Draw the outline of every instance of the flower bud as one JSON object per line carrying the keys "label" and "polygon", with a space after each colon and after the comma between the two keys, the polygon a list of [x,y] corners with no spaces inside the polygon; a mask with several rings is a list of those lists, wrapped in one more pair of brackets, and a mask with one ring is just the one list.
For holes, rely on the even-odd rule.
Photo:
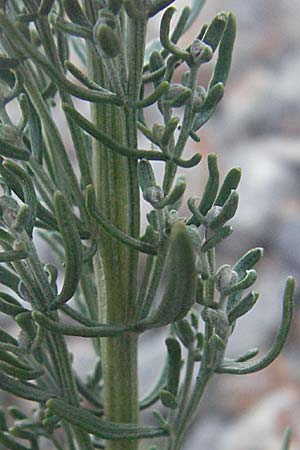
{"label": "flower bud", "polygon": [[198,253],[201,251],[203,240],[200,235],[198,229],[195,225],[190,225],[188,226],[187,227],[187,231],[189,235],[192,242],[192,245],[195,251]]}
{"label": "flower bud", "polygon": [[213,54],[211,47],[198,39],[195,39],[191,45],[190,50],[190,54],[194,63],[197,64],[207,62],[212,58]]}
{"label": "flower bud", "polygon": [[119,54],[120,50],[120,45],[119,38],[115,30],[116,24],[115,17],[111,11],[105,9],[101,9],[98,19],[94,27],[93,32],[94,40],[97,48],[101,56],[105,58],[111,58],[115,57]]}
{"label": "flower bud", "polygon": [[186,102],[190,97],[192,93],[192,91],[188,88],[180,84],[172,84],[169,89],[165,96],[166,101],[173,107],[180,107],[186,103]]}
{"label": "flower bud", "polygon": [[139,162],[138,167],[138,176],[139,182],[142,192],[144,192],[149,188],[155,185],[156,184],[155,179],[154,173],[151,165],[149,161],[144,159],[143,159]]}
{"label": "flower bud", "polygon": [[159,142],[160,142],[163,136],[165,129],[165,127],[161,125],[155,123],[152,128],[153,135],[155,139]]}
{"label": "flower bud", "polygon": [[193,107],[193,112],[197,112],[196,113],[200,111],[206,99],[206,91],[204,87],[202,86],[198,86],[196,89],[194,96]]}
{"label": "flower bud", "polygon": [[168,212],[167,211],[166,222],[167,226],[171,228],[173,224],[179,220],[179,216],[177,210],[173,209]]}
{"label": "flower bud", "polygon": [[149,60],[149,64],[150,72],[153,72],[159,69],[164,66],[164,60],[159,51],[155,50],[153,50],[150,56]]}
{"label": "flower bud", "polygon": [[215,282],[217,290],[222,294],[227,294],[237,281],[238,276],[236,272],[228,265],[222,265],[218,270],[215,276]]}
{"label": "flower bud", "polygon": [[153,205],[155,205],[161,201],[164,197],[164,194],[162,189],[158,186],[152,186],[148,188],[143,192],[143,196],[146,201]]}
{"label": "flower bud", "polygon": [[207,213],[206,218],[209,225],[221,212],[222,210],[222,207],[218,206],[213,206]]}

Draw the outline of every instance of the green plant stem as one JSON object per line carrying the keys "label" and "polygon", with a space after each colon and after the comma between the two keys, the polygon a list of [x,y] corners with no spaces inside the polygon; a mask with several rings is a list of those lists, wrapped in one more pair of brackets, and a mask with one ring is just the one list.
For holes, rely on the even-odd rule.
{"label": "green plant stem", "polygon": [[[104,230],[99,227],[98,234],[98,251],[94,259],[94,264],[98,297],[99,318],[103,323],[120,324],[126,324],[135,311],[136,282],[137,278],[137,252],[128,248],[122,243],[114,239]],[[93,181],[98,209],[116,228],[133,237],[138,238],[139,230],[139,204],[139,199],[137,187],[137,175],[132,169],[132,163],[126,158],[113,153],[103,143],[93,140]],[[103,366],[104,386],[104,413],[108,420],[115,422],[138,423],[137,353],[137,335],[128,333],[120,337],[101,339],[101,358]],[[123,110],[106,105],[94,104],[91,108],[92,122],[102,131],[107,133],[123,144],[128,144],[125,128],[125,116]],[[106,88],[109,84],[104,68],[97,54],[89,46],[88,51],[88,65],[89,77],[95,82]],[[112,440],[106,445],[107,450],[137,450],[138,442],[126,440]],[[91,3],[87,1],[85,4],[87,13],[94,15]],[[126,131],[131,134],[137,131],[131,123]]]}

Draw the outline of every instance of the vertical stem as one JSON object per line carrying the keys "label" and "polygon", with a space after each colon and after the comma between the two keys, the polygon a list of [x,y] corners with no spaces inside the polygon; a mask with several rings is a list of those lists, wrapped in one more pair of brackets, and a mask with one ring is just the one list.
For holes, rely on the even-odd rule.
{"label": "vertical stem", "polygon": [[[104,323],[114,323],[123,324],[132,319],[135,308],[135,288],[137,277],[137,254],[133,254],[121,243],[113,239],[104,230],[99,230],[98,251],[94,259],[99,311],[99,320]],[[100,142],[93,141],[93,180],[98,206],[110,222],[120,229],[136,237],[139,232],[139,198],[135,188],[133,199],[132,186],[137,186],[137,179],[136,168],[132,171],[132,166],[128,159],[114,154]],[[101,357],[103,368],[105,417],[114,422],[138,423],[137,348],[137,337],[133,334],[127,334],[121,337],[101,339]],[[113,106],[94,104],[91,107],[92,120],[97,127],[113,137],[120,142],[126,144],[128,140],[125,129],[125,124],[130,127],[131,135],[135,133],[133,121],[127,124],[125,120],[125,111]],[[89,47],[88,54],[89,77],[103,86],[109,87],[109,81],[102,63],[100,59],[93,49]],[[137,450],[139,444],[134,441],[120,440],[107,442],[106,450]],[[95,14],[90,1],[86,1],[85,7],[91,21],[95,22]]]}

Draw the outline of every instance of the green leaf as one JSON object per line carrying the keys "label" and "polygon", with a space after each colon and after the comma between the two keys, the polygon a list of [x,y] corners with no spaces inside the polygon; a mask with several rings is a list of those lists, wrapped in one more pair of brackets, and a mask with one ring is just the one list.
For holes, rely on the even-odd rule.
{"label": "green leaf", "polygon": [[255,270],[253,269],[249,270],[246,270],[244,278],[243,278],[236,284],[230,289],[230,293],[237,292],[237,291],[246,289],[252,286],[256,280],[257,278],[257,274]]}
{"label": "green leaf", "polygon": [[235,359],[236,362],[244,362],[249,360],[256,356],[259,352],[259,350],[258,348],[254,348],[247,351],[247,352],[236,358]]}
{"label": "green leaf", "polygon": [[181,355],[181,347],[179,343],[176,338],[172,337],[168,337],[165,342],[167,347],[168,353],[168,365],[167,386],[167,390],[175,397],[177,396],[180,378],[180,373],[182,364]]}
{"label": "green leaf", "polygon": [[96,223],[112,236],[114,238],[134,249],[138,251],[150,254],[156,254],[157,250],[154,246],[148,243],[143,240],[136,239],[131,237],[121,230],[117,228],[106,219],[100,211],[96,208],[95,201],[95,195],[94,191],[93,186],[89,185],[86,190],[86,199],[87,209],[92,218],[95,219]]}
{"label": "green leaf", "polygon": [[28,253],[25,251],[7,251],[3,252],[0,252],[0,263],[7,262],[11,262],[16,261],[27,258],[28,257]]}
{"label": "green leaf", "polygon": [[15,379],[8,376],[3,373],[0,373],[0,388],[5,391],[15,395],[15,396],[29,400],[40,402],[44,402],[52,396],[59,394],[50,390],[41,389],[34,385],[24,381],[15,380]]}
{"label": "green leaf", "polygon": [[39,116],[33,106],[28,96],[24,96],[24,100],[25,100],[28,111],[28,129],[30,134],[31,148],[33,157],[40,163],[42,162],[42,131],[41,122]]}
{"label": "green leaf", "polygon": [[24,369],[8,363],[4,362],[0,360],[0,370],[1,372],[18,379],[23,380],[30,380],[35,379],[43,375],[44,372],[41,370],[35,370],[30,368],[28,369]]}
{"label": "green leaf", "polygon": [[139,405],[140,409],[143,410],[151,406],[159,400],[159,395],[160,391],[166,387],[168,382],[168,371],[169,369],[168,360],[164,365],[157,380],[152,388],[149,393],[145,395],[145,397],[140,400]]}
{"label": "green leaf", "polygon": [[289,277],[286,284],[284,295],[282,320],[274,341],[273,344],[268,352],[256,362],[232,363],[224,363],[215,370],[219,373],[246,374],[256,372],[265,368],[271,364],[281,352],[286,341],[292,322],[294,310],[294,303],[295,282],[293,278]]}
{"label": "green leaf", "polygon": [[211,249],[215,247],[225,239],[231,235],[233,231],[232,227],[230,226],[225,226],[221,228],[220,228],[208,239],[204,242],[201,248],[202,252],[206,252]]}
{"label": "green leaf", "polygon": [[57,399],[51,399],[47,401],[46,406],[53,412],[73,425],[89,433],[107,440],[116,439],[125,439],[132,440],[146,438],[153,438],[166,435],[166,431],[159,427],[145,427],[133,424],[121,423],[117,423],[104,420],[97,417],[91,412],[84,408],[80,407],[75,407],[68,404],[65,401]]}
{"label": "green leaf", "polygon": [[8,294],[1,291],[0,296],[0,312],[11,316],[14,317],[20,313],[24,312],[25,310],[18,301]]}
{"label": "green leaf", "polygon": [[49,14],[54,3],[54,0],[42,0],[39,9],[39,13],[42,15],[47,15]]}
{"label": "green leaf", "polygon": [[209,210],[212,206],[217,195],[219,183],[219,173],[217,161],[217,156],[214,154],[208,154],[208,163],[209,177],[207,182],[205,188],[199,207],[200,213],[205,216]]}
{"label": "green leaf", "polygon": [[257,301],[260,295],[256,292],[251,292],[243,298],[238,302],[235,305],[230,311],[228,315],[228,319],[230,324],[234,322],[240,317],[244,315],[248,312],[250,311]]}
{"label": "green leaf", "polygon": [[187,319],[183,319],[177,322],[176,323],[176,330],[179,338],[185,347],[187,348],[194,342],[194,338],[195,338],[193,330],[188,320]]}
{"label": "green leaf", "polygon": [[30,208],[31,216],[28,223],[27,230],[30,236],[32,236],[32,232],[37,212],[37,199],[33,183],[30,175],[23,169],[18,165],[10,161],[5,161],[3,164],[4,168],[8,170],[12,175],[16,177],[21,186],[23,191],[24,201]]}
{"label": "green leaf", "polygon": [[11,289],[18,294],[18,287],[20,280],[20,279],[15,273],[4,267],[0,266],[0,283],[5,286]]}
{"label": "green leaf", "polygon": [[63,0],[63,5],[67,15],[73,23],[84,26],[89,26],[89,22],[78,1],[76,0]]}
{"label": "green leaf", "polygon": [[156,185],[155,175],[154,174],[152,166],[149,161],[143,159],[139,161],[138,168],[138,177],[140,186],[143,193],[148,189]]}
{"label": "green leaf", "polygon": [[51,319],[44,314],[37,311],[33,311],[32,316],[33,320],[43,327],[55,334],[86,337],[109,337],[118,336],[124,333],[128,328],[124,326],[110,325],[105,324],[96,326],[88,326],[68,325],[60,323]]}
{"label": "green leaf", "polygon": [[226,201],[228,198],[232,190],[236,190],[239,184],[241,176],[241,170],[239,167],[235,167],[230,170],[226,176],[221,187],[218,195],[215,201],[215,205],[218,206],[223,206]]}
{"label": "green leaf", "polygon": [[181,177],[178,177],[173,188],[170,193],[154,206],[157,209],[161,209],[165,207],[165,206],[172,205],[179,201],[182,197],[185,191],[186,187],[186,182],[184,177],[180,176]]}
{"label": "green leaf", "polygon": [[209,225],[212,230],[214,230],[222,226],[234,216],[236,212],[238,205],[239,197],[237,192],[232,190],[228,198],[222,207],[221,211],[217,214],[215,218],[211,221]]}
{"label": "green leaf", "polygon": [[234,15],[230,13],[227,20],[227,24],[220,43],[219,47],[218,58],[211,81],[210,82],[209,87],[211,88],[217,84],[221,83],[225,86],[227,80],[229,75],[231,65],[233,49],[236,33],[236,21]]}
{"label": "green leaf", "polygon": [[233,270],[237,272],[240,280],[246,273],[246,271],[252,269],[253,266],[258,263],[261,258],[263,255],[263,248],[257,247],[258,248],[251,249],[238,260],[233,267]]}
{"label": "green leaf", "polygon": [[139,324],[143,327],[160,327],[181,319],[186,315],[195,302],[196,280],[196,275],[195,260],[191,241],[189,235],[183,222],[178,221],[172,227],[171,231],[169,255],[168,257],[169,265],[169,272],[163,297],[159,305],[153,313]]}
{"label": "green leaf", "polygon": [[171,53],[181,59],[186,60],[190,58],[190,53],[185,50],[180,49],[175,43],[173,43],[169,37],[171,20],[176,10],[174,7],[169,7],[165,12],[162,18],[160,26],[160,40],[163,47]]}
{"label": "green leaf", "polygon": [[175,409],[176,409],[178,405],[176,399],[172,393],[166,390],[162,390],[160,393],[160,399],[162,403],[166,408]]}
{"label": "green leaf", "polygon": [[11,335],[4,331],[5,330],[0,329],[0,342],[2,343],[6,343],[8,344],[17,346],[18,344],[17,340],[11,336]]}
{"label": "green leaf", "polygon": [[216,16],[206,30],[202,40],[208,45],[212,48],[213,52],[215,51],[222,37],[227,21],[227,15],[225,12],[221,12]]}
{"label": "green leaf", "polygon": [[80,279],[82,260],[82,250],[80,238],[73,213],[68,203],[63,194],[57,191],[55,195],[55,205],[56,217],[63,240],[65,251],[65,272],[63,284],[61,291],[51,304],[51,309],[56,309],[61,305],[67,302],[74,294]]}
{"label": "green leaf", "polygon": [[10,58],[6,56],[2,55],[0,55],[0,71],[5,71],[9,69],[16,69],[20,63],[20,62],[18,59],[14,58]]}
{"label": "green leaf", "polygon": [[285,430],[283,442],[281,450],[288,450],[290,449],[291,439],[292,432],[290,427],[289,427]]}
{"label": "green leaf", "polygon": [[191,129],[195,132],[198,130],[211,118],[224,94],[224,85],[221,83],[217,83],[209,89],[205,102],[196,115]]}

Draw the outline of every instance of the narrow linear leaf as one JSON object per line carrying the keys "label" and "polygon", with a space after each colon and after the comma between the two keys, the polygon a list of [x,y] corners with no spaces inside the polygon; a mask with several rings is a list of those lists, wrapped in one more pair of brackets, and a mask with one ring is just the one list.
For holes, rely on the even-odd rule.
{"label": "narrow linear leaf", "polygon": [[0,328],[0,342],[2,343],[9,344],[15,346],[19,345],[18,344],[17,340],[5,331]]}
{"label": "narrow linear leaf", "polygon": [[57,221],[63,240],[65,251],[65,256],[66,260],[65,267],[65,272],[63,286],[60,293],[53,301],[51,305],[51,309],[56,309],[61,305],[67,302],[74,294],[80,279],[82,260],[82,251],[80,237],[73,213],[70,208],[67,201],[61,192],[55,192],[55,208]]}
{"label": "narrow linear leaf", "polygon": [[167,390],[162,390],[160,393],[160,399],[162,403],[166,408],[175,409],[177,408],[178,404],[175,397],[172,393]]}
{"label": "narrow linear leaf", "polygon": [[231,226],[225,226],[215,231],[217,232],[210,237],[210,238],[205,241],[201,248],[202,252],[206,252],[211,249],[215,247],[232,234],[233,230]]}
{"label": "narrow linear leaf", "polygon": [[215,201],[215,205],[218,206],[223,206],[226,201],[228,198],[232,190],[236,190],[239,184],[241,176],[241,170],[239,167],[235,167],[230,170],[226,176],[221,187],[218,195]]}
{"label": "narrow linear leaf", "polygon": [[204,35],[203,37],[203,41],[212,48],[214,52],[218,46],[221,39],[227,23],[227,15],[225,12],[221,12],[216,16],[206,30]]}
{"label": "narrow linear leaf", "polygon": [[157,209],[161,209],[165,207],[166,206],[175,204],[175,203],[181,199],[185,191],[186,187],[186,182],[184,177],[180,176],[181,177],[178,177],[174,186],[170,193],[161,201],[156,204],[155,207]]}
{"label": "narrow linear leaf", "polygon": [[210,227],[213,231],[214,230],[222,226],[234,216],[238,207],[239,197],[238,193],[235,191],[231,191],[231,192],[228,198],[224,204],[220,212],[210,223]]}
{"label": "narrow linear leaf", "polygon": [[50,331],[56,334],[65,335],[87,337],[111,337],[120,335],[124,333],[127,329],[126,327],[121,327],[110,325],[89,326],[67,325],[52,320],[42,313],[37,311],[33,311],[32,316],[33,320]]}
{"label": "narrow linear leaf", "polygon": [[292,431],[290,427],[289,427],[285,430],[283,442],[281,450],[289,450],[291,442],[291,439]]}
{"label": "narrow linear leaf", "polygon": [[167,390],[176,397],[177,396],[180,378],[181,364],[181,347],[177,339],[172,337],[168,337],[165,342],[167,347],[168,353],[168,361]]}
{"label": "narrow linear leaf", "polygon": [[223,364],[215,370],[220,373],[245,374],[252,373],[262,370],[271,364],[281,352],[286,341],[292,323],[294,308],[294,302],[295,282],[293,278],[289,277],[286,283],[283,304],[283,312],[281,324],[277,333],[273,344],[268,352],[256,362],[252,362]]}
{"label": "narrow linear leaf", "polygon": [[16,261],[27,258],[28,257],[28,253],[25,251],[12,251],[14,250],[10,251],[0,252],[0,263],[7,262],[11,262]]}
{"label": "narrow linear leaf", "polygon": [[231,12],[228,16],[226,27],[221,40],[219,47],[218,58],[212,78],[209,87],[211,88],[217,84],[217,83],[221,83],[225,86],[227,80],[229,75],[231,65],[233,49],[236,33],[236,21],[234,16]]}
{"label": "narrow linear leaf", "polygon": [[9,392],[12,394],[25,399],[40,402],[44,402],[53,396],[59,394],[54,392],[53,392],[42,389],[34,385],[24,381],[20,381],[15,379],[8,376],[3,373],[0,373],[0,388],[5,391]]}
{"label": "narrow linear leaf", "polygon": [[189,348],[190,346],[194,341],[195,337],[194,332],[190,323],[187,319],[183,319],[177,322],[176,323],[176,328],[177,334],[180,340],[186,348]]}
{"label": "narrow linear leaf", "polygon": [[196,115],[191,129],[195,132],[199,130],[212,116],[216,110],[216,109],[224,94],[224,85],[221,83],[217,83],[209,90],[205,101],[203,105],[199,111]]}
{"label": "narrow linear leaf", "polygon": [[57,399],[51,399],[47,401],[46,405],[50,410],[70,423],[89,433],[107,440],[116,439],[126,439],[130,440],[146,438],[153,438],[166,435],[166,431],[159,427],[145,427],[132,424],[110,422],[97,417],[86,409],[81,407],[76,407],[66,404],[65,401]]}
{"label": "narrow linear leaf", "polygon": [[249,270],[246,270],[245,276],[236,284],[230,289],[230,293],[232,293],[237,292],[237,291],[246,289],[252,286],[256,280],[257,278],[257,274],[255,270],[253,269]]}
{"label": "narrow linear leaf", "polygon": [[187,231],[184,223],[178,221],[172,227],[171,231],[169,257],[168,256],[169,266],[169,273],[165,290],[163,297],[159,305],[152,315],[139,324],[147,327],[160,327],[181,319],[187,314],[195,301],[196,281],[196,277],[195,260],[191,240]]}
{"label": "narrow linear leaf", "polygon": [[15,378],[17,378],[21,380],[32,380],[37,378],[43,375],[44,372],[40,370],[28,369],[26,369],[26,370],[8,363],[1,361],[0,362],[0,371],[4,373]]}
{"label": "narrow linear leaf", "polygon": [[244,362],[249,360],[256,356],[259,352],[259,350],[258,348],[254,348],[249,350],[248,351],[235,359],[235,362]]}
{"label": "narrow linear leaf", "polygon": [[230,311],[228,315],[228,319],[230,324],[234,322],[240,317],[244,315],[248,312],[250,311],[257,301],[260,295],[256,292],[250,292],[250,293],[240,300]]}
{"label": "narrow linear leaf", "polygon": [[140,400],[139,405],[140,409],[143,410],[151,406],[156,403],[159,399],[159,392],[167,386],[168,378],[168,362],[166,361],[156,382],[153,387],[150,391],[145,397]]}
{"label": "narrow linear leaf", "polygon": [[217,161],[217,156],[214,154],[209,154],[208,157],[208,165],[209,175],[201,201],[199,206],[199,210],[201,214],[205,216],[206,214],[212,206],[216,197],[218,191],[219,183],[219,173]]}
{"label": "narrow linear leaf", "polygon": [[97,224],[101,227],[114,238],[134,249],[141,252],[149,254],[157,254],[157,249],[152,245],[140,240],[131,237],[121,230],[117,228],[106,219],[96,207],[95,202],[95,196],[93,186],[89,185],[86,190],[86,195],[87,209],[90,215],[96,220]]}
{"label": "narrow linear leaf", "polygon": [[174,7],[169,7],[165,12],[162,18],[160,28],[160,40],[163,47],[171,53],[175,55],[179,58],[186,60],[190,57],[189,53],[185,50],[180,49],[176,44],[171,41],[169,37],[171,20],[176,10]]}
{"label": "narrow linear leaf", "polygon": [[20,279],[15,273],[10,270],[5,268],[5,267],[0,266],[0,283],[3,285],[8,287],[18,294],[18,287],[20,280]]}
{"label": "narrow linear leaf", "polygon": [[30,206],[33,214],[32,215],[31,222],[33,223],[36,214],[37,202],[35,192],[31,178],[28,173],[16,164],[10,161],[6,160],[0,164],[0,172],[10,189],[12,189],[20,199],[23,202]]}
{"label": "narrow linear leaf", "polygon": [[233,267],[233,270],[237,272],[239,277],[240,278],[244,276],[247,270],[250,270],[256,264],[257,264],[263,255],[263,248],[257,247],[258,248],[251,249],[238,260]]}

